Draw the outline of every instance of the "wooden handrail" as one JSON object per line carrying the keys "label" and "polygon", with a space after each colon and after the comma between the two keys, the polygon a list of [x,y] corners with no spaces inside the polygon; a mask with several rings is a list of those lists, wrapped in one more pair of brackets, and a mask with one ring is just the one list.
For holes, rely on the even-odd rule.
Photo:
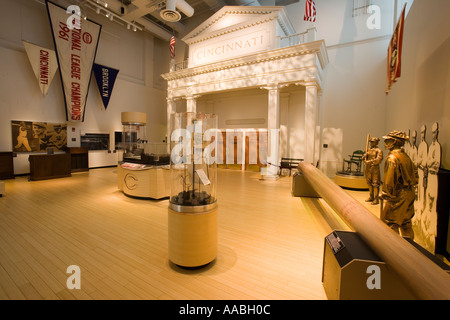
{"label": "wooden handrail", "polygon": [[306,180],[311,186],[349,226],[373,249],[376,254],[386,262],[387,267],[396,273],[417,299],[428,300],[450,300],[450,275],[425,256],[421,252],[392,230],[384,223],[314,166],[306,162],[300,162],[298,168],[303,174]]}

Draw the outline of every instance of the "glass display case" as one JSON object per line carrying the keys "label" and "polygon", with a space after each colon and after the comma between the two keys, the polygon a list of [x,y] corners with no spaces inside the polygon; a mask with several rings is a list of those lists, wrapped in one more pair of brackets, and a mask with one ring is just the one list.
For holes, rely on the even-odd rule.
{"label": "glass display case", "polygon": [[186,267],[199,267],[207,265],[217,257],[218,225],[218,208],[216,195],[217,175],[216,147],[218,134],[216,116],[212,114],[192,113],[172,113],[169,125],[171,134],[170,139],[171,160],[170,171],[170,193],[168,213],[168,238],[169,260],[179,266]]}
{"label": "glass display case", "polygon": [[123,162],[154,166],[161,165],[168,165],[170,162],[169,156],[167,152],[167,148],[165,143],[149,143],[146,136],[146,114],[134,112],[122,112],[122,122],[123,128],[121,145],[123,149],[123,156],[122,160]]}
{"label": "glass display case", "polygon": [[217,124],[217,120],[216,115],[212,114],[194,113],[187,112],[172,114],[170,126],[171,126],[171,185],[170,203],[173,207],[178,208],[178,206],[201,206],[214,204],[216,201],[217,163],[215,159]]}
{"label": "glass display case", "polygon": [[120,136],[122,141],[119,145],[123,152],[118,164],[118,187],[124,194],[139,198],[145,198],[160,199],[169,197],[170,187],[170,157],[169,157],[166,143],[149,143],[146,136],[146,114],[138,112],[122,112],[122,119],[123,131]]}

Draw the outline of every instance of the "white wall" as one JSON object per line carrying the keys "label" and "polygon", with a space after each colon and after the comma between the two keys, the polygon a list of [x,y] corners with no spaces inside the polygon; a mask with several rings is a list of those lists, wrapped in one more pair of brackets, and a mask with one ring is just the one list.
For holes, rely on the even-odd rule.
{"label": "white wall", "polygon": [[[322,131],[321,152],[321,167],[326,174],[333,176],[336,171],[341,169],[342,160],[354,151],[365,148],[367,134],[380,137],[385,134],[386,102],[385,90],[386,74],[386,59],[388,43],[392,33],[394,22],[394,7],[395,1],[373,1],[380,9],[380,29],[368,29],[367,21],[371,15],[367,14],[353,17],[353,0],[326,0],[316,1],[317,15],[317,21],[313,23],[303,21],[303,17],[306,0],[301,1],[288,6],[287,11],[298,32],[303,32],[308,28],[313,27],[317,29],[316,39],[324,39],[326,44],[330,62],[326,69],[323,92],[320,102],[320,120],[319,124]],[[327,144],[328,148],[323,148],[323,144]]]}
{"label": "white wall", "polygon": [[[120,70],[107,110],[104,108],[94,76],[91,80],[85,114],[85,121],[81,123],[68,122],[68,146],[79,146],[80,133],[111,133],[110,149],[114,149],[114,131],[122,131],[121,112],[126,111],[147,112],[147,137],[152,142],[162,142],[165,137],[166,125],[166,83],[159,75],[169,71],[169,54],[167,44],[142,31],[133,32],[120,25],[92,12],[87,16],[103,26],[95,62]],[[46,7],[34,1],[24,0],[0,0],[0,145],[0,151],[12,150],[11,120],[18,120],[52,122],[66,122],[65,110],[60,78],[57,72],[45,98],[41,93],[22,43],[25,40],[50,49],[54,48]],[[117,154],[109,154],[105,151],[94,151],[90,153],[91,166],[102,166],[115,165],[117,161]],[[19,154],[14,160],[15,174],[29,173],[28,154]],[[71,138],[77,138],[74,143]]]}
{"label": "white wall", "polygon": [[405,24],[403,45],[402,74],[398,82],[394,84],[387,99],[387,106],[388,112],[385,120],[387,129],[418,130],[418,143],[420,139],[420,127],[425,124],[427,128],[426,142],[431,143],[431,127],[434,121],[438,121],[440,125],[439,138],[442,148],[442,157],[441,166],[446,169],[450,169],[450,155],[449,151],[450,135],[450,21],[449,17],[450,7],[450,0],[416,0],[410,11]]}

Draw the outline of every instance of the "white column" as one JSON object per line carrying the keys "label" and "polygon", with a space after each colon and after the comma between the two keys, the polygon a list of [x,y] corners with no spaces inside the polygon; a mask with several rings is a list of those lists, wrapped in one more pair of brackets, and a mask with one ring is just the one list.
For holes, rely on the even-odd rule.
{"label": "white column", "polygon": [[317,92],[317,83],[307,83],[303,85],[306,87],[305,100],[305,154],[304,159],[305,161],[315,165],[315,155],[316,121],[316,117],[317,99],[318,101]]}
{"label": "white column", "polygon": [[189,112],[196,112],[196,106],[197,98],[201,96],[197,95],[190,95],[192,96],[187,96],[185,97],[186,101],[186,111]]}
{"label": "white column", "polygon": [[280,155],[280,160],[282,156],[288,157],[290,154],[290,150],[289,117],[289,93],[284,93],[280,95],[280,121],[279,125],[280,131],[280,147],[279,151]]}
{"label": "white column", "polygon": [[269,84],[268,86],[260,88],[268,90],[268,123],[267,127],[268,131],[268,146],[267,161],[268,163],[265,178],[275,178],[278,176],[279,156],[280,132],[279,134],[280,116],[280,89],[287,85]]}
{"label": "white column", "polygon": [[166,99],[167,103],[167,131],[166,136],[167,150],[170,155],[170,142],[171,128],[170,126],[171,114],[175,112],[176,110],[176,106],[175,99],[171,97],[167,97]]}

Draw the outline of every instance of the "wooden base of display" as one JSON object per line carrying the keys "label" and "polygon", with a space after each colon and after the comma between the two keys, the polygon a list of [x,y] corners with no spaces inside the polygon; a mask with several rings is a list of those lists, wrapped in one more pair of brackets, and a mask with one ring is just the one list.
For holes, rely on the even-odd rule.
{"label": "wooden base of display", "polygon": [[5,195],[5,183],[1,181],[0,182],[0,195],[1,197],[4,193]]}
{"label": "wooden base of display", "polygon": [[156,167],[143,170],[135,170],[122,168],[120,164],[118,166],[118,187],[124,194],[135,197],[144,198],[161,199],[169,196],[170,192],[170,170],[167,168]]}
{"label": "wooden base of display", "polygon": [[169,260],[175,264],[182,267],[198,267],[203,266],[215,260],[217,255],[218,223],[218,210],[217,206],[211,210],[199,213],[178,212],[168,208],[168,236]]}
{"label": "wooden base of display", "polygon": [[367,182],[365,177],[360,175],[340,174],[339,172],[335,174],[334,180],[336,184],[342,187],[347,188],[354,189],[367,190],[368,188]]}

